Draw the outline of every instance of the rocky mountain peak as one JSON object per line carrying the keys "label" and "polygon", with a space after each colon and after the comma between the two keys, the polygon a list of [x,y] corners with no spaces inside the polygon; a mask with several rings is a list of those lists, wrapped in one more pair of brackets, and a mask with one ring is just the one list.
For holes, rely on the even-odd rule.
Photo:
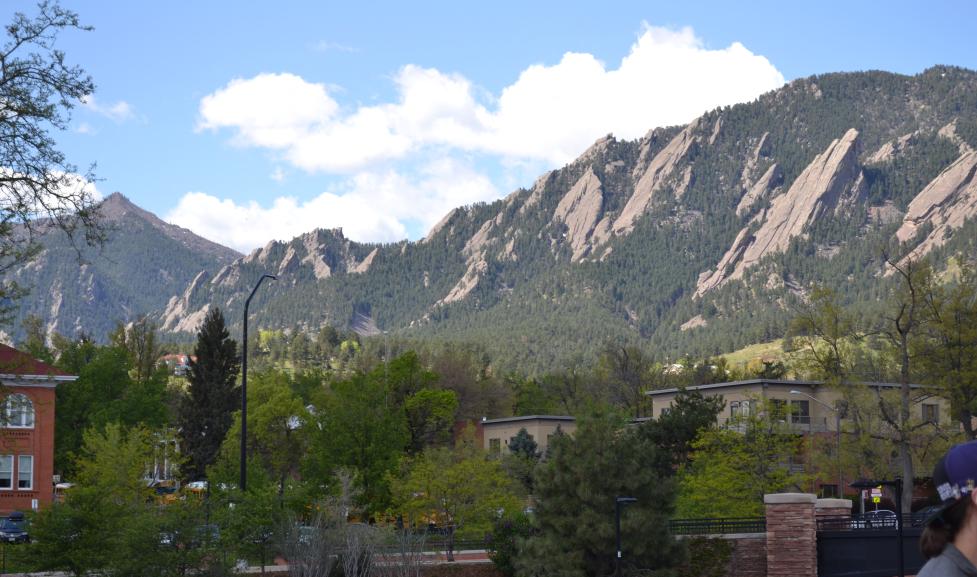
{"label": "rocky mountain peak", "polygon": [[199,236],[188,229],[165,222],[152,213],[136,205],[120,192],[114,192],[103,200],[99,207],[100,213],[105,221],[113,226],[122,226],[129,222],[142,222],[154,228],[167,237],[179,243],[194,252],[208,254],[223,265],[243,256],[234,250]]}

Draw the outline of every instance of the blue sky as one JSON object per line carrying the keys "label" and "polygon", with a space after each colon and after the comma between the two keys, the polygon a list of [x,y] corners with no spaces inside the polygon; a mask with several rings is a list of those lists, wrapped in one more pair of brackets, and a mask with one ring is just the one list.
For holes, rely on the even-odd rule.
{"label": "blue sky", "polygon": [[[63,34],[58,46],[92,74],[98,87],[93,100],[75,110],[70,130],[57,136],[68,157],[79,166],[97,161],[100,194],[119,191],[163,218],[242,251],[320,227],[342,226],[349,237],[362,241],[416,239],[453,206],[498,198],[572,159],[603,133],[634,139],[657,125],[685,123],[708,108],[750,99],[789,80],[822,72],[880,69],[912,74],[938,63],[977,68],[977,4],[969,2],[887,3],[849,2],[616,2],[389,2],[86,2],[61,0],[96,30]],[[4,23],[14,11],[33,12],[33,3],[12,0],[0,7]]]}

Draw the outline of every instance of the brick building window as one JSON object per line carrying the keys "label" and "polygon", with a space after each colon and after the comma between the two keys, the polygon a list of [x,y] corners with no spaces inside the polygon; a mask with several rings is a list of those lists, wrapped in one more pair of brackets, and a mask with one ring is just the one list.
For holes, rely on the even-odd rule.
{"label": "brick building window", "polygon": [[18,483],[17,488],[23,490],[33,490],[33,455],[18,455],[17,474]]}
{"label": "brick building window", "polygon": [[16,393],[7,396],[3,402],[3,408],[2,417],[4,426],[18,428],[33,428],[35,415],[33,404],[28,396],[22,394]]}
{"label": "brick building window", "polygon": [[9,455],[0,455],[0,490],[9,490],[13,488],[13,456]]}

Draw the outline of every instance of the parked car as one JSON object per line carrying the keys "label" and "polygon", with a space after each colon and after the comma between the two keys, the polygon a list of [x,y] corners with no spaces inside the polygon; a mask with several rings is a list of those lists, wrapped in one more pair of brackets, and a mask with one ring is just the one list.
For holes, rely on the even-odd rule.
{"label": "parked car", "polygon": [[861,529],[897,528],[897,516],[895,512],[885,509],[870,511],[860,515],[853,516],[852,521],[852,528]]}
{"label": "parked car", "polygon": [[30,541],[30,537],[28,532],[25,527],[25,521],[22,513],[14,512],[8,517],[0,521],[0,541],[11,543],[26,543]]}

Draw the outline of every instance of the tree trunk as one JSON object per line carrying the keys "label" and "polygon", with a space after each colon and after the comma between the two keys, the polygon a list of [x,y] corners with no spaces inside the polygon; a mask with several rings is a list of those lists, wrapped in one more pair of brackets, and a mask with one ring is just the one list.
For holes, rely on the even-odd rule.
{"label": "tree trunk", "polygon": [[902,462],[903,491],[902,498],[902,510],[904,514],[911,512],[911,508],[914,485],[914,468],[910,446],[910,406],[911,396],[909,366],[909,348],[908,337],[902,340],[900,380],[900,417],[899,448],[900,458]]}

